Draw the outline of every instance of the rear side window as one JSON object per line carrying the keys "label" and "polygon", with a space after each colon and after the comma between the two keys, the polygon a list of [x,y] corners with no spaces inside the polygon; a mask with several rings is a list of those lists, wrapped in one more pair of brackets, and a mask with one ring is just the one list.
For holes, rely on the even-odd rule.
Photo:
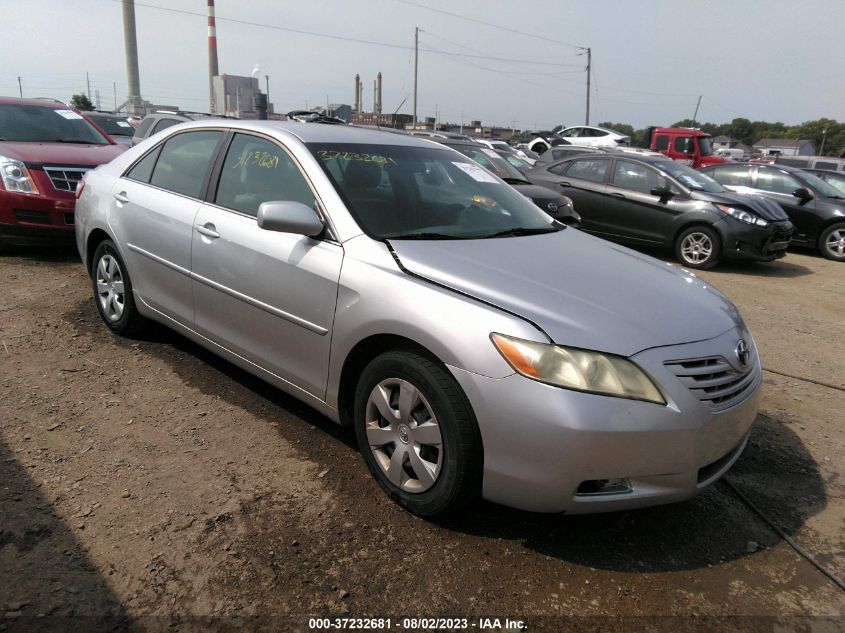
{"label": "rear side window", "polygon": [[150,184],[164,189],[195,198],[199,198],[206,173],[210,164],[217,145],[223,134],[221,131],[198,131],[177,134],[165,142],[155,165]]}
{"label": "rear side window", "polygon": [[740,165],[731,165],[729,166],[721,166],[705,173],[724,186],[748,186],[748,177],[749,167]]}
{"label": "rear side window", "polygon": [[151,117],[145,117],[141,122],[134,135],[141,138],[145,138],[149,129],[154,123],[155,119]]}
{"label": "rear side window", "polygon": [[604,159],[580,159],[572,162],[570,168],[565,172],[568,177],[599,183],[604,183],[608,160]]}
{"label": "rear side window", "polygon": [[266,139],[245,134],[236,134],[230,146],[223,165],[215,198],[215,204],[256,217],[259,205],[264,202],[273,201],[295,201],[313,208],[315,197],[304,177],[294,162],[281,147]]}
{"label": "rear side window", "polygon": [[657,151],[663,151],[668,150],[670,141],[668,135],[657,135],[656,140],[655,147]]}
{"label": "rear side window", "polygon": [[161,145],[159,145],[138,162],[127,172],[126,177],[144,183],[149,183],[156,160],[161,150]]}

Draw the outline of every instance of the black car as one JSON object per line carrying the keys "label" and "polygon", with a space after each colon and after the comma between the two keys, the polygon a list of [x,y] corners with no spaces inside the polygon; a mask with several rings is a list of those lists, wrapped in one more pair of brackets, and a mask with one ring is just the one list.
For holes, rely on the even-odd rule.
{"label": "black car", "polygon": [[726,164],[705,167],[701,170],[728,188],[774,201],[783,207],[795,227],[793,244],[818,249],[824,257],[836,261],[845,262],[845,194],[818,177],[804,170],[779,164]]}
{"label": "black car", "polygon": [[566,224],[578,226],[581,220],[579,213],[575,210],[571,199],[552,188],[536,185],[495,151],[478,143],[467,143],[441,139],[436,139],[439,143],[458,151],[471,159],[503,180],[525,196],[529,198],[541,209],[554,218]]}
{"label": "black car", "polygon": [[581,229],[616,241],[673,248],[679,261],[688,267],[703,269],[712,267],[722,258],[768,261],[783,257],[793,232],[793,227],[783,209],[768,200],[735,194],[701,173],[653,152],[614,152],[585,154],[549,164],[538,164],[526,174],[533,182],[558,189],[571,198],[582,217]]}
{"label": "black car", "polygon": [[845,173],[832,171],[824,169],[805,169],[803,170],[816,176],[840,191],[840,195],[845,196]]}
{"label": "black car", "polygon": [[135,128],[129,121],[129,116],[95,111],[90,111],[83,114],[93,122],[116,142],[123,145],[131,146]]}

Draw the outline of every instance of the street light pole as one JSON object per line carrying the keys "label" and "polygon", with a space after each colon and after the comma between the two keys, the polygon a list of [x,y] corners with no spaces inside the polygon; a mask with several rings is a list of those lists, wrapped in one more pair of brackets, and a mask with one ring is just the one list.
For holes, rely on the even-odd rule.
{"label": "street light pole", "polygon": [[415,130],[417,126],[417,89],[418,67],[418,40],[419,28],[415,26],[415,40],[414,73],[413,107],[413,124]]}

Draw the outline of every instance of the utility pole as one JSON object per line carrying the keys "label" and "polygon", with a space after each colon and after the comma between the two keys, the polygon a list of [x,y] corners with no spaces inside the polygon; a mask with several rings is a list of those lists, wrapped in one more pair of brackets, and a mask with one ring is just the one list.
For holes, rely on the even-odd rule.
{"label": "utility pole", "polygon": [[89,101],[91,100],[91,96],[90,81],[88,72],[86,72],[87,93],[87,94]]}
{"label": "utility pole", "polygon": [[823,156],[824,147],[826,138],[826,134],[827,130],[825,127],[822,132],[822,139],[821,146],[818,154]]}
{"label": "utility pole", "polygon": [[418,42],[419,28],[415,26],[415,39],[414,72],[413,120],[414,129],[416,129],[417,123],[417,89],[418,67]]}
{"label": "utility pole", "polygon": [[114,112],[117,112],[118,105],[117,103],[116,86],[116,82],[113,82],[114,100]]}
{"label": "utility pole", "polygon": [[96,109],[99,110],[101,109],[100,98],[99,90],[97,88],[95,91],[95,99]]}
{"label": "utility pole", "polygon": [[463,134],[464,120],[464,114],[462,110],[461,113],[461,120],[460,133]]}
{"label": "utility pole", "polygon": [[590,121],[590,101],[591,79],[591,48],[587,48],[587,65],[586,70],[587,74],[586,93],[586,125],[589,125]]}
{"label": "utility pole", "polygon": [[697,103],[693,118],[693,123],[692,127],[695,128],[696,126],[697,114],[699,109],[702,96],[700,95]]}
{"label": "utility pole", "polygon": [[19,87],[19,93],[21,98],[23,98],[22,92],[22,88],[21,77],[19,76],[18,75],[17,79]]}

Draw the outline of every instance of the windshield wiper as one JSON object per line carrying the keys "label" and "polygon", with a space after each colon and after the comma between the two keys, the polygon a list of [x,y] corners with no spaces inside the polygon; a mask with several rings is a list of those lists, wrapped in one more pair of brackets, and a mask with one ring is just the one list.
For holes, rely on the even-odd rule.
{"label": "windshield wiper", "polygon": [[99,144],[95,142],[87,140],[79,139],[52,139],[48,140],[44,140],[40,142],[44,142],[67,143],[76,144]]}
{"label": "windshield wiper", "polygon": [[535,228],[517,227],[491,234],[484,237],[489,238],[505,237],[514,236],[524,236],[547,233],[562,231],[562,228],[542,227]]}
{"label": "windshield wiper", "polygon": [[528,180],[517,178],[510,177],[506,177],[501,179],[508,184],[512,185],[517,184],[532,184]]}
{"label": "windshield wiper", "polygon": [[404,239],[427,240],[441,240],[472,239],[464,236],[459,236],[433,232],[420,232],[418,233],[412,233],[389,236],[387,236],[387,239]]}

